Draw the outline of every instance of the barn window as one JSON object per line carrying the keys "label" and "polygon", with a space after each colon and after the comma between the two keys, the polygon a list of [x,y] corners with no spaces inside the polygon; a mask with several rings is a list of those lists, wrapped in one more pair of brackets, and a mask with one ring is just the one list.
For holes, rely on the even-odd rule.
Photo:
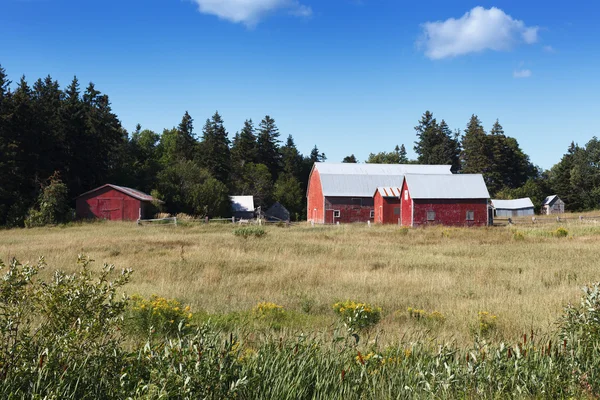
{"label": "barn window", "polygon": [[394,215],[400,215],[400,207],[394,207],[393,212]]}
{"label": "barn window", "polygon": [[333,212],[333,216],[334,218],[338,218],[342,215],[341,214],[340,210],[334,210]]}
{"label": "barn window", "polygon": [[408,190],[405,190],[404,193],[404,200],[408,200]]}
{"label": "barn window", "polygon": [[374,219],[375,215],[375,210],[371,210],[370,213],[370,218],[373,219]]}
{"label": "barn window", "polygon": [[469,221],[473,221],[474,219],[474,211],[470,210],[466,212],[466,220]]}
{"label": "barn window", "polygon": [[435,211],[427,211],[427,221],[435,221],[436,214]]}

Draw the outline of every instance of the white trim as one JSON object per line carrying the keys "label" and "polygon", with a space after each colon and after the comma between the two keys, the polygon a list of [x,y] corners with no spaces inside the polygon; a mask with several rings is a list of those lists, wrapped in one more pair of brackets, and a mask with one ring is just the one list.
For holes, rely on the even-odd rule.
{"label": "white trim", "polygon": [[414,200],[411,199],[411,227],[414,227]]}
{"label": "white trim", "polygon": [[[341,210],[333,210],[333,216],[334,220],[336,218],[341,218]],[[337,212],[337,216],[336,214]]]}

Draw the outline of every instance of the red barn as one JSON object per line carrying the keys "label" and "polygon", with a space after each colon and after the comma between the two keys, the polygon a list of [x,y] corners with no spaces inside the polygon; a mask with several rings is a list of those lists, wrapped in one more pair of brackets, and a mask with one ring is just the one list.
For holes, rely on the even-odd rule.
{"label": "red barn", "polygon": [[152,202],[156,200],[151,196],[135,189],[108,184],[87,192],[79,196],[76,200],[76,213],[78,218],[86,219],[97,218],[111,220],[128,220],[132,221],[147,218],[152,206]]}
{"label": "red barn", "polygon": [[402,185],[401,214],[402,225],[407,226],[441,225],[456,226],[487,226],[489,221],[488,207],[489,195],[486,185],[481,174],[433,175],[417,175],[407,174]]}
{"label": "red barn", "polygon": [[376,190],[374,197],[374,216],[375,214],[374,223],[391,224],[400,224],[401,193],[402,189],[399,187],[381,187]]}
{"label": "red barn", "polygon": [[373,194],[378,187],[400,187],[406,173],[421,174],[451,174],[450,165],[430,165],[374,164],[334,163],[315,163],[310,174],[307,192],[307,220],[320,224],[363,222],[374,221],[375,214]]}

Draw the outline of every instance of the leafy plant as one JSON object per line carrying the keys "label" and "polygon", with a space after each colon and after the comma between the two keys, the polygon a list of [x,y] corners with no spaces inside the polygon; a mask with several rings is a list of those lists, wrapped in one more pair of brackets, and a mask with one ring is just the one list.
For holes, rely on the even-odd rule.
{"label": "leafy plant", "polygon": [[153,294],[150,299],[145,299],[138,295],[133,295],[129,304],[128,317],[129,327],[135,332],[142,334],[152,334],[172,336],[181,333],[188,332],[190,327],[189,321],[192,319],[193,315],[189,306],[184,306],[178,301],[174,299],[168,299]]}
{"label": "leafy plant", "polygon": [[556,237],[560,238],[567,237],[569,233],[565,228],[561,227],[560,227],[553,233]]}
{"label": "leafy plant", "polygon": [[334,303],[333,308],[336,313],[342,320],[349,330],[359,330],[371,328],[379,322],[381,318],[381,308],[376,307],[368,304],[348,300],[348,301]]}
{"label": "leafy plant", "polygon": [[486,311],[479,311],[478,314],[478,330],[479,334],[483,336],[487,335],[497,328],[497,316],[490,313]]}

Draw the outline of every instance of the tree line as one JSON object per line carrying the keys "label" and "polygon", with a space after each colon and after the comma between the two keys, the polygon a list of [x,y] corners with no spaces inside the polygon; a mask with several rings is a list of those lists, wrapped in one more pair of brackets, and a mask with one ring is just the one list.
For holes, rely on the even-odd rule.
{"label": "tree line", "polygon": [[[257,207],[265,208],[278,201],[288,209],[294,219],[303,219],[306,211],[305,194],[312,165],[327,158],[315,145],[309,155],[300,154],[290,134],[283,142],[275,120],[267,114],[257,125],[249,118],[231,139],[219,112],[206,120],[198,133],[192,117],[186,110],[178,126],[159,133],[138,126],[129,134],[112,110],[108,96],[98,91],[92,82],[83,91],[76,77],[64,90],[49,76],[30,85],[23,76],[13,89],[4,69],[0,65],[0,226],[20,226],[33,221],[48,222],[68,219],[69,209],[64,204],[73,205],[77,195],[106,183],[128,186],[151,194],[164,201],[167,212],[213,217],[230,215],[229,195],[253,195]],[[369,154],[367,163],[449,164],[453,173],[482,173],[492,197],[505,198],[530,197],[538,207],[547,195],[556,194],[564,200],[568,210],[575,211],[598,208],[600,201],[600,144],[595,136],[584,147],[573,143],[559,162],[548,171],[532,164],[515,139],[506,135],[498,119],[487,133],[477,115],[472,115],[464,130],[452,130],[444,120],[438,121],[430,111],[426,111],[416,125],[415,159],[408,159],[405,145],[396,146],[392,151]],[[353,154],[344,158],[342,162],[357,163]]]}
{"label": "tree line", "polygon": [[[92,82],[83,91],[76,77],[64,90],[49,76],[30,85],[23,76],[13,89],[5,70],[0,66],[0,226],[22,226],[31,218],[47,218],[40,215],[48,206],[48,199],[66,201],[72,206],[77,195],[107,183],[128,186],[149,193],[164,201],[168,212],[214,217],[230,215],[229,194],[254,195],[256,207],[266,207],[278,200],[289,210],[293,218],[301,218],[304,212],[304,196],[312,163],[325,160],[326,156],[315,147],[306,157],[298,151],[291,135],[282,143],[276,121],[267,114],[257,126],[249,118],[231,140],[218,111],[205,122],[200,132],[196,132],[192,116],[186,111],[178,125],[159,134],[138,125],[130,135],[111,108],[109,97],[96,89]],[[67,215],[60,204],[60,214],[53,208],[47,214],[50,219],[65,220]]]}
{"label": "tree line", "polygon": [[[498,119],[487,133],[477,115],[472,115],[463,131],[450,129],[443,119],[438,123],[430,111],[425,111],[415,129],[417,139],[414,145],[416,159],[408,159],[405,145],[396,146],[392,152],[371,153],[365,162],[372,163],[442,164],[451,165],[452,173],[482,173],[492,198],[507,199],[530,197],[538,210],[546,196],[557,194],[565,203],[568,211],[577,211],[596,209],[600,207],[600,141],[594,136],[584,147],[572,142],[566,154],[550,170],[544,170],[532,163],[528,155],[523,152],[515,138],[506,135]],[[359,162],[353,154],[344,158],[343,162]]]}

